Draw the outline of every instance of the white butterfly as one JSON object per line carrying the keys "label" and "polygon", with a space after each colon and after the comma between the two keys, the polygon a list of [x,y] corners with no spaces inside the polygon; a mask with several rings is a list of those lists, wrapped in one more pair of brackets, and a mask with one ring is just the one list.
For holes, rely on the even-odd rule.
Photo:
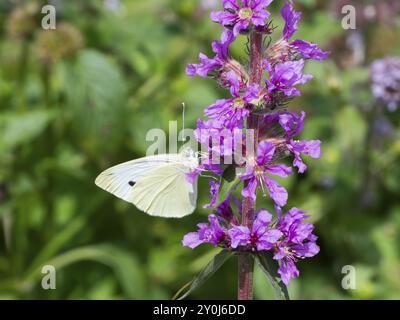
{"label": "white butterfly", "polygon": [[191,214],[196,209],[197,195],[197,177],[193,184],[187,180],[186,175],[194,170],[199,165],[199,160],[196,153],[190,149],[184,149],[180,154],[166,154],[150,156],[126,162],[107,169],[98,176],[95,181],[96,185],[122,199],[135,205],[136,207],[150,215],[172,218],[179,218]]}

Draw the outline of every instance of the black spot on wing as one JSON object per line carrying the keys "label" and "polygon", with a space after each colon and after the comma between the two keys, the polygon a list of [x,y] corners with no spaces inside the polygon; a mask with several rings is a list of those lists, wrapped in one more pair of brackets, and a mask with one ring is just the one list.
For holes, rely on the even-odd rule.
{"label": "black spot on wing", "polygon": [[133,181],[129,181],[128,183],[132,188],[135,184],[135,182]]}

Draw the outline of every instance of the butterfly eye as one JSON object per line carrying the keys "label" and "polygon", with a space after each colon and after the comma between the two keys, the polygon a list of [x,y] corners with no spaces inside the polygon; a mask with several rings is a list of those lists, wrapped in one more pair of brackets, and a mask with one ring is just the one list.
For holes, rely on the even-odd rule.
{"label": "butterfly eye", "polygon": [[128,183],[132,188],[135,184],[135,182],[131,181],[129,181]]}

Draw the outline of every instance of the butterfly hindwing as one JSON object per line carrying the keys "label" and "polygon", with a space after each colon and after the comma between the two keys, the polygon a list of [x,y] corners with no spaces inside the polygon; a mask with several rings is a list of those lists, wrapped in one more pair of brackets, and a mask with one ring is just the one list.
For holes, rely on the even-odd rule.
{"label": "butterfly hindwing", "polygon": [[172,217],[179,218],[191,214],[195,209],[197,197],[197,183],[191,184],[186,179],[186,175],[189,171],[188,168],[181,164],[170,163],[159,167],[149,172],[141,179],[137,183],[133,188],[132,193],[133,204],[143,211],[153,216]]}

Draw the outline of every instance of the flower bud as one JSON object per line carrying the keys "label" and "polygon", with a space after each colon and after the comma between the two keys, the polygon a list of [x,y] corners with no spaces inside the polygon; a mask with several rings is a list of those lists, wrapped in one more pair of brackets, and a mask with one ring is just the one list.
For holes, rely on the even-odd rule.
{"label": "flower bud", "polygon": [[60,59],[65,58],[71,56],[76,53],[79,49],[83,47],[83,38],[81,32],[77,28],[72,25],[68,23],[60,23],[55,30],[42,30],[37,37],[35,46],[36,48],[36,52],[40,60],[46,63],[52,63]]}
{"label": "flower bud", "polygon": [[8,17],[6,22],[6,26],[7,34],[12,38],[21,40],[30,37],[37,28],[38,24],[36,17],[39,11],[39,6],[35,3],[29,3],[29,4],[15,8]]}

